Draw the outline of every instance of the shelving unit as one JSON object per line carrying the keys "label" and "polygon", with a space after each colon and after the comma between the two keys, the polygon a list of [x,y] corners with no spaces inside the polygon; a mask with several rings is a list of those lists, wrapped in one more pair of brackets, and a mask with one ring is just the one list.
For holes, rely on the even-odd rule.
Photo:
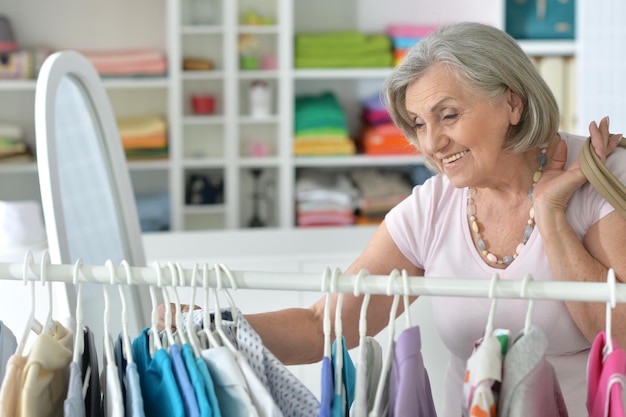
{"label": "shelving unit", "polygon": [[[373,0],[299,2],[291,0],[136,0],[132,6],[123,0],[88,5],[78,0],[46,4],[43,12],[53,18],[45,19],[32,11],[41,9],[39,0],[21,0],[22,8],[9,0],[0,0],[0,9],[11,17],[20,42],[25,47],[39,45],[44,38],[53,48],[121,48],[132,46],[159,48],[168,54],[167,77],[152,79],[125,78],[104,79],[116,116],[133,116],[157,111],[167,117],[169,131],[169,154],[166,160],[129,162],[134,189],[138,196],[169,192],[172,230],[236,229],[249,227],[253,214],[255,171],[261,169],[260,181],[268,188],[260,207],[260,216],[268,228],[293,228],[295,223],[294,190],[298,169],[345,170],[367,167],[401,169],[423,163],[419,157],[407,156],[294,157],[292,153],[294,97],[300,94],[321,92],[328,89],[336,93],[348,116],[350,130],[356,133],[359,123],[360,100],[377,92],[392,69],[295,69],[293,63],[293,38],[296,33],[312,31],[355,30],[381,33],[389,22],[406,22],[406,15],[415,23],[442,23],[461,19],[477,20],[502,26],[503,0],[490,0],[481,8],[471,7],[459,0],[443,0],[437,4],[420,0],[407,11],[407,5],[395,0],[381,4]],[[19,123],[24,127],[29,144],[34,144],[34,80],[0,80],[0,119]],[[36,163],[16,165],[0,165],[0,200],[39,199]],[[223,183],[223,201],[216,204],[187,204],[185,196],[190,176],[203,174],[212,182]],[[240,36],[254,36],[258,42],[258,55],[272,58],[275,65],[265,69],[243,69],[240,60]],[[266,82],[271,92],[271,113],[265,117],[252,117],[250,105],[250,85],[256,81]],[[575,55],[575,42],[525,42],[521,45],[530,55]],[[210,114],[193,114],[191,100],[193,94],[207,94],[215,97],[215,111]],[[242,24],[239,19],[250,9],[270,19],[269,25]],[[184,70],[183,58],[195,58],[211,61],[212,70]],[[196,7],[202,2],[211,6],[210,21],[197,21]],[[88,25],[100,18],[116,19],[115,32],[103,29],[104,23]],[[64,24],[73,13],[81,14],[81,22]]]}

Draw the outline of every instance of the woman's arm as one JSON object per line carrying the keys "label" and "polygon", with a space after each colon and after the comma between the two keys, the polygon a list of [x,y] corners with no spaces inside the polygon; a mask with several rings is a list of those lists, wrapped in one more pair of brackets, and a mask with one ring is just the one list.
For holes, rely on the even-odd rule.
{"label": "woman's arm", "polygon": [[[582,242],[577,237],[566,217],[565,211],[570,198],[574,191],[587,182],[577,162],[565,171],[564,168],[567,157],[567,149],[564,143],[559,143],[554,150],[551,161],[534,194],[535,215],[552,271],[556,279],[566,281],[581,281],[606,282],[609,267],[614,268],[618,282],[626,282],[626,257],[624,253],[626,246],[626,220],[617,212],[613,212],[601,219],[589,229]],[[606,303],[566,302],[573,319],[586,338],[591,342],[599,332],[605,329]],[[605,117],[598,126],[592,122],[590,129],[593,144],[597,154],[603,159],[615,149],[616,137],[608,135],[608,121]],[[613,313],[613,322],[623,323],[626,318],[626,305],[622,304],[617,306]],[[626,344],[626,332],[620,331],[613,334],[621,345]]]}
{"label": "woman's arm", "polygon": [[[309,308],[298,308],[251,315],[246,315],[246,319],[260,335],[265,346],[277,356],[284,364],[300,364],[317,362],[323,357],[323,326],[324,309],[326,297],[324,296]],[[367,269],[371,275],[389,275],[394,268],[400,270],[405,269],[410,276],[420,276],[424,273],[409,262],[396,246],[383,222],[374,235],[363,252],[350,267],[343,272],[347,274],[356,274],[362,269]],[[345,293],[342,305],[342,315],[343,333],[349,349],[358,345],[358,325],[362,296],[356,297],[350,293]],[[370,299],[367,312],[368,334],[373,335],[378,333],[387,325],[392,298],[384,295],[372,295]],[[334,317],[337,297],[332,296],[331,317]],[[402,313],[402,302],[398,309],[398,314]]]}

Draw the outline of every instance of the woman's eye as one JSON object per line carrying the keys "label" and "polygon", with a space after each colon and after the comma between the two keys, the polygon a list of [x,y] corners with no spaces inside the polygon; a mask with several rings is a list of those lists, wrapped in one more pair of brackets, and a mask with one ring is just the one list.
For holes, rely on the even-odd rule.
{"label": "woman's eye", "polygon": [[443,119],[446,120],[452,120],[456,118],[457,116],[457,115],[455,112],[454,114],[450,114],[444,115]]}

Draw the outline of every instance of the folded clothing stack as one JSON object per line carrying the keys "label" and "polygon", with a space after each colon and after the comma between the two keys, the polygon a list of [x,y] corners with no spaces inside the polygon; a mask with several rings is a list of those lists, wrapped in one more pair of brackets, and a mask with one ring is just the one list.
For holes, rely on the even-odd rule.
{"label": "folded clothing stack", "polygon": [[393,65],[396,66],[400,64],[404,58],[409,48],[431,33],[438,28],[438,26],[430,25],[399,25],[389,25],[386,29],[387,35],[391,38],[391,42],[393,46]]}
{"label": "folded clothing stack", "polygon": [[167,125],[166,121],[161,115],[149,115],[140,117],[118,118],[117,123],[122,144],[128,159],[157,159],[166,158],[168,154]]}
{"label": "folded clothing stack", "polygon": [[298,227],[331,226],[338,226],[351,225],[355,223],[355,209],[358,192],[347,174],[320,170],[306,169],[299,171],[296,182],[296,198],[297,202],[296,213],[296,219]]}
{"label": "folded clothing stack", "polygon": [[364,34],[352,31],[344,32],[304,33],[295,35],[295,68],[329,68],[392,67],[392,50],[389,38],[384,34]]}
{"label": "folded clothing stack", "polygon": [[294,155],[300,156],[353,155],[356,151],[355,145],[349,136],[345,113],[335,96],[332,92],[327,92],[317,95],[305,95],[296,97],[295,103],[294,126]]}
{"label": "folded clothing stack", "polygon": [[24,136],[23,129],[18,125],[14,123],[0,122],[0,163],[31,162],[34,160],[33,154],[30,148],[24,140]]}
{"label": "folded clothing stack", "polygon": [[412,184],[407,174],[400,171],[393,170],[371,169],[360,169],[351,171],[350,176],[359,191],[358,210],[357,224],[376,224],[381,222],[388,211],[408,196],[412,190]]}
{"label": "folded clothing stack", "polygon": [[120,76],[164,76],[167,71],[167,60],[165,55],[159,51],[147,48],[130,48],[128,49],[92,50],[79,50],[92,64],[100,75],[105,77]]}
{"label": "folded clothing stack", "polygon": [[382,155],[419,154],[417,148],[408,142],[402,131],[394,124],[380,94],[377,94],[366,99],[362,100],[362,118],[363,124],[362,135],[356,142],[359,153],[370,155]]}

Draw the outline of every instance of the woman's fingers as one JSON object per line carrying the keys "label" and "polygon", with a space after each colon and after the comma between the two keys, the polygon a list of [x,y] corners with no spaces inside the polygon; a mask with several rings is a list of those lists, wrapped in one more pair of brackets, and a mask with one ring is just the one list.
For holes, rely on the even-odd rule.
{"label": "woman's fingers", "polygon": [[589,126],[589,130],[591,138],[591,142],[594,149],[597,155],[604,161],[609,152],[616,148],[610,149],[609,146],[610,141],[609,126],[609,117],[607,116],[602,118],[599,124],[596,123],[596,121],[592,121]]}

